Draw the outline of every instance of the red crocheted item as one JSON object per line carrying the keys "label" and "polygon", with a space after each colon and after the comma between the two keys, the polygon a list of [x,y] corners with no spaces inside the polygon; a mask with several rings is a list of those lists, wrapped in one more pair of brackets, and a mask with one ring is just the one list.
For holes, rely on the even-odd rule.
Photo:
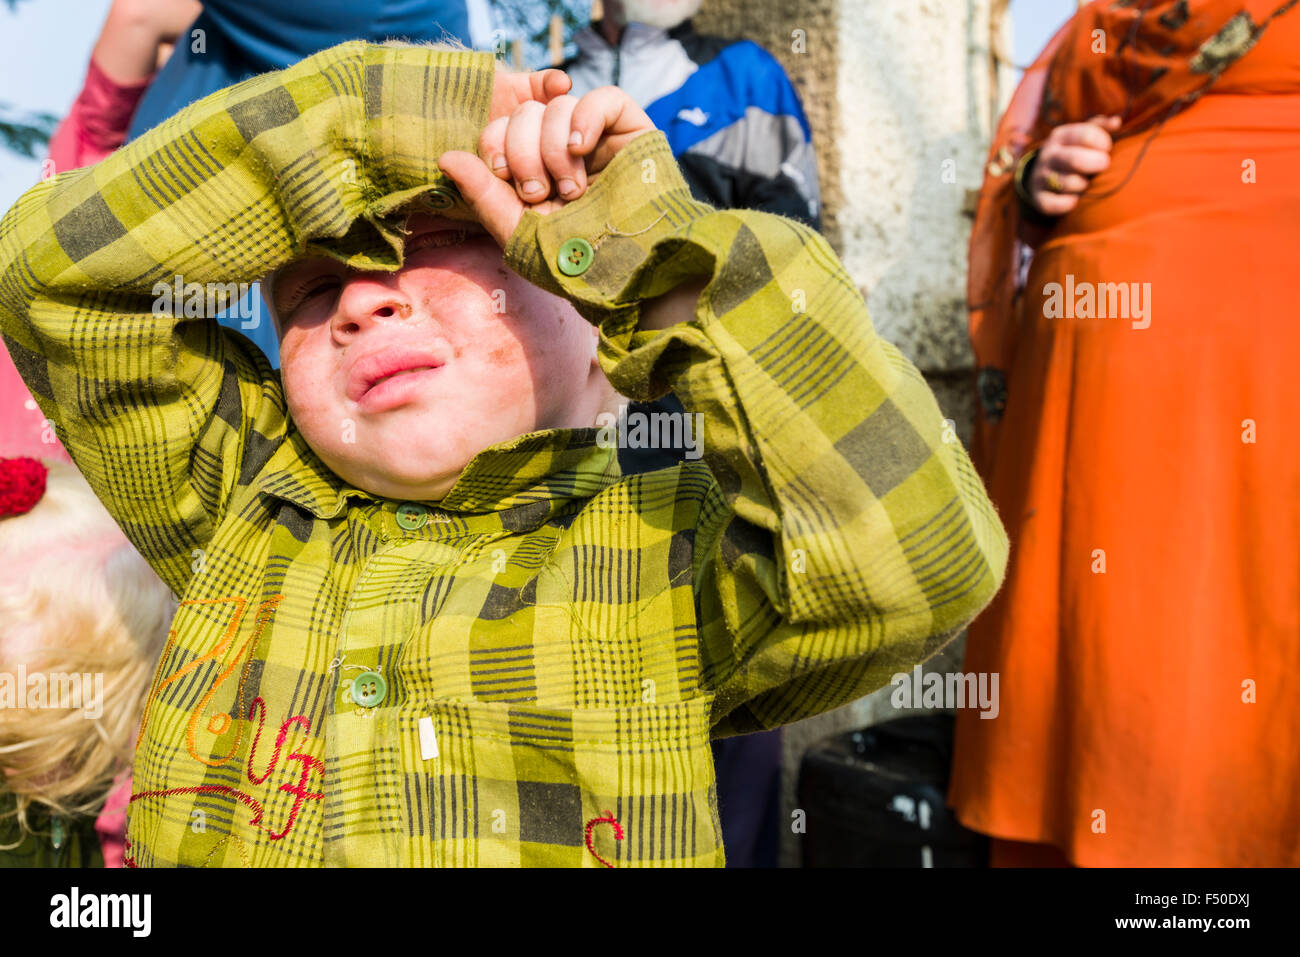
{"label": "red crocheted item", "polygon": [[33,508],[45,492],[48,469],[38,459],[27,457],[0,459],[0,517],[24,514]]}

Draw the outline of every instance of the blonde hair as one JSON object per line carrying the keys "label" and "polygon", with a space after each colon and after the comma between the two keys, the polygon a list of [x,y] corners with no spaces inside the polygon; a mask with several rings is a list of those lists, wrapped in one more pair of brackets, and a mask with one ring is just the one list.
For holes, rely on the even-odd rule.
{"label": "blonde hair", "polygon": [[[28,814],[33,805],[66,816],[97,814],[117,776],[131,766],[136,728],[176,604],[170,591],[129,543],[74,465],[45,459],[49,471],[45,493],[36,506],[25,514],[0,519],[0,671],[13,676],[19,663],[31,672],[103,675],[103,691],[91,719],[82,708],[0,708],[0,767],[4,788],[14,795],[20,840],[30,831]],[[31,638],[31,650],[23,652],[21,635]]]}

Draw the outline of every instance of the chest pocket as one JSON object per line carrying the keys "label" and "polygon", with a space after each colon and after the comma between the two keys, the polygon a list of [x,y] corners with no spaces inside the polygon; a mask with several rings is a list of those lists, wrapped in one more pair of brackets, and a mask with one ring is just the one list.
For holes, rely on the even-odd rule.
{"label": "chest pocket", "polygon": [[[417,823],[416,839],[433,849],[436,864],[447,866],[722,866],[723,855],[708,729],[709,696],[682,702],[614,709],[566,710],[496,702],[439,700],[430,704],[430,719],[437,755],[424,760],[407,787],[406,819]],[[420,738],[419,715],[401,719],[403,739],[428,741],[429,727]]]}

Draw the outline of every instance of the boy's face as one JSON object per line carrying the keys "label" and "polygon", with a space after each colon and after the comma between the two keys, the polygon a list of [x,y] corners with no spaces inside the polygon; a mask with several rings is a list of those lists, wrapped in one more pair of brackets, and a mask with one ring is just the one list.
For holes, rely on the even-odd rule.
{"label": "boy's face", "polygon": [[314,453],[349,485],[393,499],[437,500],[444,496],[471,458],[486,447],[536,430],[590,426],[615,395],[595,361],[596,330],[565,301],[528,283],[505,266],[500,248],[477,223],[418,213],[409,219],[405,266],[397,272],[358,272],[325,257],[295,262],[278,272],[272,294],[279,326],[282,375],[290,414]]}

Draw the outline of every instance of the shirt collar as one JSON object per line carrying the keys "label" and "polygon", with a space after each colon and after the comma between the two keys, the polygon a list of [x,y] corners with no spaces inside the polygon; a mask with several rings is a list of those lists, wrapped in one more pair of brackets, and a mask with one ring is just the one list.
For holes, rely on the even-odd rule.
{"label": "shirt collar", "polygon": [[620,48],[625,52],[634,52],[656,46],[662,42],[668,36],[668,29],[649,25],[642,23],[631,23],[626,26],[620,39]]}
{"label": "shirt collar", "polygon": [[[623,53],[629,53],[652,47],[662,42],[669,34],[669,28],[656,27],[641,23],[629,23],[624,28],[617,49]],[[608,56],[616,47],[609,43],[603,34],[593,26],[588,26],[574,33],[574,40],[581,54],[589,56],[594,55]]]}
{"label": "shirt collar", "polygon": [[[620,478],[617,449],[597,444],[598,428],[581,429],[556,429],[528,433],[480,451],[467,465],[456,483],[441,501],[426,503],[445,511],[469,514],[520,510],[543,521],[574,499],[591,497]],[[326,520],[338,516],[349,501],[358,498],[383,503],[385,498],[347,485],[320,460],[297,430],[291,430],[286,440],[270,458],[254,486],[263,493],[289,501]]]}
{"label": "shirt collar", "polygon": [[600,32],[591,26],[587,26],[574,33],[574,41],[579,51],[580,57],[597,57],[604,58],[609,57],[613,49]]}

